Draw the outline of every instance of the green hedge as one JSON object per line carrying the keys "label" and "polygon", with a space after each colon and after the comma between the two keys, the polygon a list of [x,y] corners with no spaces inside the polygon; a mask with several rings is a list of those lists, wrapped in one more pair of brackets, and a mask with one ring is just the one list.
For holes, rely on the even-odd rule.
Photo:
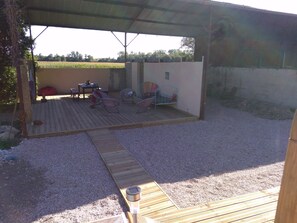
{"label": "green hedge", "polygon": [[3,72],[0,75],[0,104],[9,104],[15,102],[16,98],[16,88],[17,90],[16,81],[16,70],[10,67],[5,67]]}

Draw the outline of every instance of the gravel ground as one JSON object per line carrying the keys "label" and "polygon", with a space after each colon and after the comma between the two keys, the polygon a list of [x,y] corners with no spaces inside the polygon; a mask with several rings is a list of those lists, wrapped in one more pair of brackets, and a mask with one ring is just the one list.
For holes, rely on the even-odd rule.
{"label": "gravel ground", "polygon": [[[115,132],[119,140],[145,168],[180,207],[186,207],[272,187],[279,185],[282,173],[284,160],[291,120],[271,120],[263,119],[241,111],[221,106],[218,101],[210,100],[207,105],[206,120],[197,122],[175,125],[167,125],[138,129],[120,130]],[[113,181],[88,137],[84,133],[68,136],[25,140],[18,146],[9,151],[0,153],[0,223],[22,223],[87,222],[118,214],[125,210],[123,201]],[[3,157],[11,159],[8,163],[3,161]]]}
{"label": "gravel ground", "polygon": [[115,132],[119,140],[145,168],[161,186],[179,207],[187,207],[246,193],[266,189],[280,185],[289,132],[292,120],[270,120],[256,117],[249,113],[224,107],[217,101],[209,99],[206,108],[206,120],[190,123],[175,125],[159,126],[139,129],[121,130]]}
{"label": "gravel ground", "polygon": [[226,107],[239,109],[239,110],[248,112],[258,117],[267,119],[278,120],[292,119],[293,118],[295,109],[293,108],[278,105],[268,102],[261,101],[253,99],[254,100],[239,98],[231,98],[233,99],[220,100],[221,104]]}
{"label": "gravel ground", "polygon": [[4,162],[0,162],[0,222],[7,223],[20,223],[33,222],[37,223],[70,222],[85,222],[97,220],[106,217],[120,214],[123,210],[124,204],[122,199],[113,181],[93,145],[85,134],[76,134],[78,135],[25,140],[18,146],[9,151],[9,155],[17,156],[17,161]]}

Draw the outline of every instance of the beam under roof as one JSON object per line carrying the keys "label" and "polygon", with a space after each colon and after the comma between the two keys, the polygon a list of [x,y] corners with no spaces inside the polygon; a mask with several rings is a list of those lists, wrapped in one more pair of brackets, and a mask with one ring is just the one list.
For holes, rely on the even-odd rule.
{"label": "beam under roof", "polygon": [[27,16],[27,23],[33,25],[39,25],[89,29],[125,32],[162,35],[194,37],[205,35],[207,32],[209,17],[209,8],[212,7],[213,17],[214,23],[221,20],[229,21],[241,31],[244,29],[248,30],[253,26],[253,32],[257,32],[267,28],[272,33],[279,35],[284,32],[288,33],[297,31],[297,16],[290,14],[274,12],[236,5],[227,3],[215,2],[207,0],[41,0],[24,0],[25,4],[25,12]]}

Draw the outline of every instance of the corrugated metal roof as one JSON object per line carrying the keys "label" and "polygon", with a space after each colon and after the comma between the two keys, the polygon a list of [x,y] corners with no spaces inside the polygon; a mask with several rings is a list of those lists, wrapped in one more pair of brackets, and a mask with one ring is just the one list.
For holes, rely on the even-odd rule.
{"label": "corrugated metal roof", "polygon": [[210,5],[214,20],[229,20],[233,25],[244,26],[244,24],[249,24],[261,30],[264,26],[274,32],[278,33],[277,29],[281,27],[282,32],[290,32],[297,29],[297,16],[289,14],[272,12],[224,3],[215,2],[206,0],[25,0],[25,9],[27,17],[27,22],[33,25],[41,25],[62,27],[92,29],[136,33],[195,37],[203,34],[207,32],[210,12]]}

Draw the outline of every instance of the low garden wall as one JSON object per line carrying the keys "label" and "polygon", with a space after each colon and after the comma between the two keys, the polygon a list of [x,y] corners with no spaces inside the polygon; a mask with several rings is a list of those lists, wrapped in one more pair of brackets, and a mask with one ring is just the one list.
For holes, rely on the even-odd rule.
{"label": "low garden wall", "polygon": [[211,67],[207,75],[207,81],[208,85],[207,89],[208,95],[215,96],[242,97],[241,98],[261,100],[285,106],[296,108],[297,106],[297,70],[287,69],[274,69],[252,68],[239,68],[217,67]]}
{"label": "low garden wall", "polygon": [[37,75],[38,87],[39,89],[43,87],[49,86],[53,87],[57,89],[58,94],[68,94],[70,88],[77,88],[78,83],[83,83],[87,80],[90,80],[90,82],[98,83],[100,87],[104,90],[115,91],[119,91],[126,87],[126,73],[124,68],[112,68],[108,69],[102,68],[39,68],[37,71]]}

